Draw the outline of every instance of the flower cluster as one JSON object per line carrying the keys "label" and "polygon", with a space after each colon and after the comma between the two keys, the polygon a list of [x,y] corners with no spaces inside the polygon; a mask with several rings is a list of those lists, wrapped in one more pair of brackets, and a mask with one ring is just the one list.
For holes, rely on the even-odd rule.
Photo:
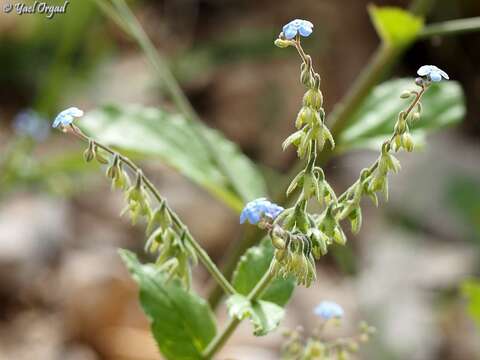
{"label": "flower cluster", "polygon": [[[109,148],[88,137],[77,127],[72,123],[77,118],[83,116],[83,111],[75,107],[71,107],[58,114],[53,123],[52,127],[59,127],[63,130],[71,129],[72,133],[88,142],[88,146],[84,153],[84,158],[88,163],[94,159],[106,167],[106,177],[111,180],[112,188],[121,190],[125,193],[126,206],[122,214],[128,213],[133,224],[137,223],[138,219],[143,218],[147,224],[146,231],[148,238],[145,247],[146,252],[156,255],[156,264],[159,270],[171,277],[178,277],[186,287],[190,287],[191,279],[190,263],[197,263],[197,255],[190,242],[191,236],[186,229],[166,203],[164,199],[148,185],[148,181],[140,169],[135,166],[130,160]],[[125,169],[125,165],[129,170]]]}
{"label": "flower cluster", "polygon": [[[352,336],[335,338],[329,340],[325,340],[323,334],[327,329],[327,325],[333,324],[338,325],[343,317],[344,312],[341,306],[334,302],[328,301],[323,301],[315,307],[314,312],[322,321],[315,327],[311,336],[305,339],[301,329],[284,331],[284,336],[287,341],[282,345],[281,360],[302,360],[325,359],[332,359],[343,360],[349,358],[350,355],[358,351],[361,344],[368,342],[371,337],[377,330],[362,321],[358,326],[358,333]],[[337,320],[334,322],[329,320]]]}
{"label": "flower cluster", "polygon": [[[340,222],[348,218],[353,233],[357,233],[362,225],[362,213],[360,202],[363,196],[368,196],[378,206],[378,193],[382,193],[388,200],[388,174],[392,172],[397,173],[400,169],[400,163],[392,153],[402,150],[410,152],[414,150],[414,143],[409,128],[421,117],[422,107],[420,99],[431,83],[450,78],[443,70],[431,65],[422,66],[417,70],[420,77],[414,82],[420,89],[405,91],[400,97],[411,101],[405,110],[400,112],[394,127],[392,136],[383,143],[379,157],[371,166],[362,170],[359,179],[342,194],[338,197],[325,178],[324,172],[316,163],[318,152],[323,150],[327,142],[333,150],[335,144],[332,134],[325,124],[325,112],[323,108],[323,95],[320,88],[320,75],[314,71],[311,57],[305,53],[301,45],[301,37],[307,37],[313,32],[313,26],[309,21],[297,19],[286,24],[275,43],[279,48],[295,47],[302,60],[300,71],[300,82],[306,88],[301,107],[295,121],[296,131],[281,144],[284,150],[291,145],[296,147],[298,157],[305,160],[305,167],[293,179],[286,191],[287,197],[299,190],[299,196],[293,207],[284,209],[264,199],[259,199],[247,205],[241,215],[241,223],[247,220],[251,223],[267,229],[276,251],[270,269],[275,275],[285,277],[293,275],[299,284],[309,286],[315,278],[315,260],[326,254],[330,245],[334,243],[344,245],[347,239]],[[315,199],[323,209],[318,215],[306,212],[310,199]]]}

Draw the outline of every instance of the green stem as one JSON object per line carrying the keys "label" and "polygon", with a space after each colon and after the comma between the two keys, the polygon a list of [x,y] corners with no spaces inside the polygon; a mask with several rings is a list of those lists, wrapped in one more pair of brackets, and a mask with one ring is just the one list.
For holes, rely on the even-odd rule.
{"label": "green stem", "polygon": [[[228,294],[232,294],[237,293],[233,287],[223,275],[208,255],[193,237],[186,226],[182,222],[179,217],[171,208],[167,206],[169,212],[173,222],[180,232],[185,232],[185,237],[191,244],[200,260],[221,288]],[[132,170],[135,174],[141,174],[142,181],[159,203],[160,202],[164,202],[163,198],[152,182],[148,179],[137,165],[127,157],[118,153],[109,147],[85,135],[80,129],[71,124],[69,129],[77,137],[87,142],[92,142],[97,147],[102,149],[112,155],[118,155],[118,158]]]}
{"label": "green stem", "polygon": [[[215,353],[217,353],[231,336],[241,322],[238,318],[234,317],[229,320],[226,326],[210,343],[207,347],[204,352],[204,359],[211,359]],[[259,298],[274,278],[273,274],[268,269],[262,278],[247,296],[247,300],[253,301]]]}
{"label": "green stem", "polygon": [[480,31],[480,17],[475,17],[471,18],[463,19],[447,21],[439,23],[426,26],[423,30],[419,35],[419,38],[422,39],[429,38],[435,36],[445,36],[454,35],[472,32]]}
{"label": "green stem", "polygon": [[[186,117],[196,134],[207,150],[213,162],[218,166],[237,195],[238,195],[244,200],[248,200],[248,194],[243,190],[244,188],[237,178],[230,171],[229,166],[218,152],[213,143],[206,136],[199,117],[195,111],[166,64],[159,55],[155,47],[134,15],[124,0],[112,0],[116,8],[107,3],[99,7],[127,32],[139,45],[146,55],[149,61],[159,76],[175,105],[182,114]],[[97,2],[104,2],[107,0],[94,0]]]}

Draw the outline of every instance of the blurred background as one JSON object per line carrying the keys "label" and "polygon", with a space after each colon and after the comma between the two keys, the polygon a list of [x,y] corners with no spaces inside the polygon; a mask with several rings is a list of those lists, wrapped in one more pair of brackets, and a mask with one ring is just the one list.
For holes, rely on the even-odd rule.
{"label": "blurred background", "polygon": [[[137,300],[137,289],[115,252],[120,246],[141,253],[144,241],[143,226],[132,227],[126,217],[118,217],[123,205],[122,194],[111,191],[100,167],[82,162],[83,143],[50,128],[52,117],[70,105],[89,111],[105,104],[136,104],[175,109],[144,54],[130,37],[98,9],[93,1],[71,0],[66,13],[48,19],[42,14],[0,13],[0,359],[60,359],[73,360],[116,359],[143,360],[160,358]],[[471,314],[480,314],[480,293],[473,280],[480,272],[480,32],[447,37],[434,37],[416,42],[396,62],[385,78],[412,77],[420,65],[432,63],[446,70],[465,91],[465,111],[455,125],[432,132],[419,152],[400,155],[402,171],[390,179],[390,200],[378,209],[365,201],[364,226],[358,236],[349,235],[348,247],[334,250],[318,264],[318,280],[311,289],[298,288],[289,304],[283,326],[293,328],[300,324],[307,334],[315,324],[311,309],[323,299],[335,300],[346,309],[345,322],[334,332],[345,336],[354,331],[357,321],[365,319],[379,330],[359,359],[480,359],[480,335]],[[283,24],[294,18],[307,18],[315,24],[314,35],[303,43],[321,76],[327,114],[343,96],[380,44],[363,0],[248,1],[218,0],[149,0],[128,3],[205,124],[222,132],[259,166],[268,183],[277,185],[296,161],[295,151],[281,151],[281,142],[291,133],[303,92],[298,80],[299,61],[293,49],[279,49],[272,45]],[[225,251],[239,241],[246,227],[239,227],[237,213],[162,161],[150,158],[141,164],[216,263],[225,264]],[[217,359],[277,359],[282,340],[280,331],[263,338],[253,337],[250,324],[242,324]],[[345,190],[377,153],[359,149],[333,158],[326,165],[326,174],[337,192]],[[427,23],[480,15],[479,0],[438,0],[427,14]],[[205,297],[211,285],[201,265],[194,272],[195,288]],[[374,1],[375,5],[409,6],[409,1]],[[218,309],[219,322],[225,321],[225,309]]]}

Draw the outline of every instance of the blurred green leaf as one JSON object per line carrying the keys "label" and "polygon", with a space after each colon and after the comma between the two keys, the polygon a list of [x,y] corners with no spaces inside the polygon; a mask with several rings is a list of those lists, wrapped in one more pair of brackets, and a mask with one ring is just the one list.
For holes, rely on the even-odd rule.
{"label": "blurred green leaf", "polygon": [[[400,99],[399,95],[405,90],[414,89],[413,79],[398,79],[381,83],[371,92],[351,118],[337,141],[340,152],[353,148],[372,148],[377,149],[384,140],[392,134],[398,113],[406,108],[409,100]],[[421,141],[426,133],[436,129],[456,124],[463,120],[465,113],[465,103],[463,91],[460,85],[453,80],[432,85],[422,98],[423,110],[420,120],[410,126],[415,140]]]}
{"label": "blurred green leaf", "polygon": [[250,319],[254,327],[254,335],[259,336],[263,336],[277,328],[284,315],[284,309],[278,305],[268,301],[259,300],[250,301],[247,297],[237,294],[228,298],[227,303],[228,311],[230,316],[242,320],[248,318]]}
{"label": "blurred green leaf", "polygon": [[[269,268],[271,261],[273,257],[274,249],[269,239],[264,239],[259,246],[250,247],[241,258],[233,275],[232,284],[239,294],[246,295],[252,290]],[[290,278],[284,279],[277,277],[265,291],[261,298],[262,300],[266,300],[274,303],[280,306],[284,306],[289,300],[293,292],[295,285],[294,279]]]}
{"label": "blurred green leaf", "polygon": [[467,239],[471,239],[477,246],[480,246],[480,193],[478,190],[480,187],[480,181],[476,178],[460,172],[456,171],[454,175],[447,179],[447,186],[444,192],[446,195],[446,201],[445,206],[458,217],[460,221],[466,225],[466,232],[463,236]]}
{"label": "blurred green leaf", "polygon": [[[139,106],[116,106],[112,105],[103,107],[86,115],[78,124],[85,132],[101,142],[120,149],[151,158],[158,158],[201,186],[239,212],[243,207],[243,201],[239,196],[228,184],[227,179],[213,160],[208,150],[197,136],[188,121],[180,115],[170,113],[154,108],[147,108]],[[214,146],[237,180],[238,185],[242,187],[240,192],[246,197],[253,199],[266,194],[266,189],[264,181],[256,166],[242,153],[234,143],[228,140],[219,132],[201,125],[200,129]]]}
{"label": "blurred green leaf", "polygon": [[368,7],[368,8],[371,19],[379,36],[385,44],[397,47],[402,47],[407,45],[416,39],[417,36],[422,29],[424,23],[422,18],[414,15],[400,8],[394,7],[379,7],[372,5]]}
{"label": "blurred green leaf", "polygon": [[135,254],[126,250],[120,250],[120,256],[140,288],[140,301],[144,311],[150,319],[152,332],[161,352],[167,359],[182,360],[202,359],[202,352],[215,335],[216,331],[215,321],[211,310],[206,302],[195,294],[184,289],[178,280],[167,281],[152,264],[143,265],[139,262]]}
{"label": "blurred green leaf", "polygon": [[463,295],[467,298],[468,302],[468,307],[467,309],[469,314],[473,319],[476,323],[480,330],[480,280],[467,280],[462,285],[462,291]]}

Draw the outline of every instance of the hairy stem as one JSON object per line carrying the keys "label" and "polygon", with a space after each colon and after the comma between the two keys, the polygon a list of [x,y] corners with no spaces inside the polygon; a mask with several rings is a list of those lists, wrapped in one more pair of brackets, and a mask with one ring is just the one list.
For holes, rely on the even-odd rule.
{"label": "hairy stem", "polygon": [[[428,87],[422,86],[421,91],[417,92],[415,97],[405,112],[405,117],[406,119],[411,112],[420,101],[427,88]],[[359,177],[338,199],[338,201],[341,202],[346,199],[346,198],[361,180]],[[340,221],[346,218],[350,213],[353,207],[348,206],[340,212],[337,218]],[[367,170],[368,174],[371,174],[375,171],[379,164],[378,158]],[[390,147],[394,139],[396,134],[392,134],[392,135],[387,141]]]}
{"label": "hairy stem", "polygon": [[[221,288],[228,294],[233,294],[236,292],[233,287],[223,275],[208,255],[193,237],[186,226],[183,223],[175,212],[171,208],[167,206],[170,215],[174,223],[178,230],[185,233],[186,240],[190,242],[200,260]],[[70,125],[69,131],[79,138],[87,142],[93,142],[94,145],[112,155],[117,155],[120,161],[126,165],[135,173],[140,175],[143,182],[148,189],[158,202],[165,201],[152,182],[148,179],[137,165],[127,157],[115,151],[109,147],[87,136],[77,127],[73,125]]]}

